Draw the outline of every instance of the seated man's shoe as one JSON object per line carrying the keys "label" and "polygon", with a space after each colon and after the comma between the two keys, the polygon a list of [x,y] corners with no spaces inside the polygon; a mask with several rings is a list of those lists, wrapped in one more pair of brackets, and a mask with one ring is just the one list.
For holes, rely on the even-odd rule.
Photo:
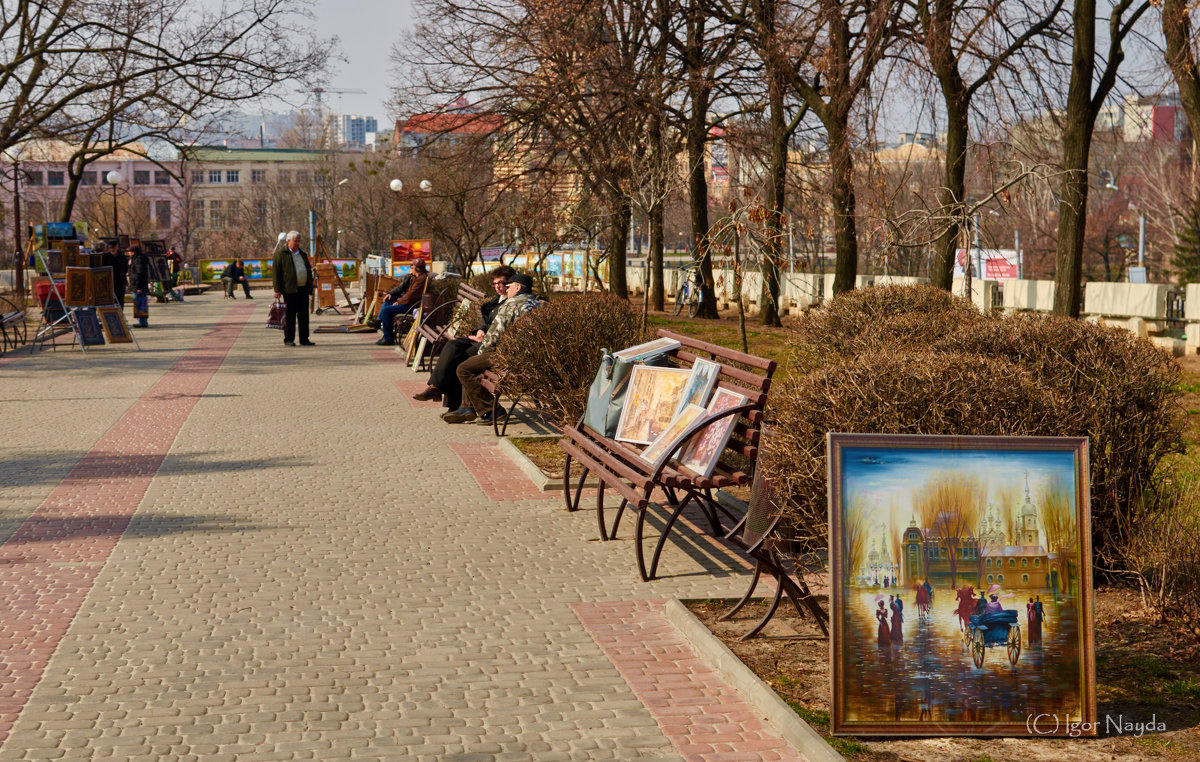
{"label": "seated man's shoe", "polygon": [[246,295],[245,298],[248,299],[252,299],[254,298],[250,295]]}
{"label": "seated man's shoe", "polygon": [[375,343],[376,345],[383,346],[390,346],[394,345],[394,340],[383,338],[379,338]]}
{"label": "seated man's shoe", "polygon": [[442,396],[441,392],[437,387],[430,385],[423,391],[413,396],[414,401],[440,401]]}
{"label": "seated man's shoe", "polygon": [[286,341],[284,342],[285,346],[294,347],[297,345],[294,341]]}
{"label": "seated man's shoe", "polygon": [[461,408],[453,412],[443,416],[443,420],[450,424],[467,423],[476,420],[478,416],[473,408]]}
{"label": "seated man's shoe", "polygon": [[[491,425],[493,422],[493,413],[489,410],[481,414],[476,422],[477,423],[483,425]],[[507,416],[507,411],[500,407],[498,407],[494,417],[496,421],[503,421]]]}
{"label": "seated man's shoe", "polygon": [[311,340],[303,340],[298,343],[302,346],[315,346],[315,342],[309,341]]}

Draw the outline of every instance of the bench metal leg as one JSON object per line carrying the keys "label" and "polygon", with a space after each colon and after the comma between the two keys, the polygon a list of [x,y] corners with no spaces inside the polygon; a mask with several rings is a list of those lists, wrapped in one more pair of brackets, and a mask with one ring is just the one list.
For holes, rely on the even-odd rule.
{"label": "bench metal leg", "polygon": [[759,633],[769,622],[775,614],[778,608],[785,590],[785,585],[777,578],[776,590],[771,603],[762,619],[756,624],[754,628],[740,637],[739,639],[743,641],[750,639]]}
{"label": "bench metal leg", "polygon": [[657,568],[660,556],[665,546],[667,538],[681,513],[694,498],[690,492],[684,500],[676,505],[662,531],[651,559],[650,569],[648,574],[643,560],[642,538],[643,528],[647,511],[640,511],[637,525],[635,541],[639,570],[644,582],[657,578]]}
{"label": "bench metal leg", "polygon": [[597,506],[596,508],[600,537],[602,541],[606,541],[610,539],[607,533],[607,528],[604,519],[604,500],[605,482],[600,479],[597,495]]}
{"label": "bench metal leg", "polygon": [[609,534],[610,539],[616,539],[618,528],[625,509],[628,504],[628,499],[623,498],[621,503],[617,510],[611,530]]}
{"label": "bench metal leg", "polygon": [[718,617],[718,621],[727,621],[737,614],[752,598],[762,574],[763,570],[761,562],[756,561],[754,572],[747,590],[743,597],[730,609]]}

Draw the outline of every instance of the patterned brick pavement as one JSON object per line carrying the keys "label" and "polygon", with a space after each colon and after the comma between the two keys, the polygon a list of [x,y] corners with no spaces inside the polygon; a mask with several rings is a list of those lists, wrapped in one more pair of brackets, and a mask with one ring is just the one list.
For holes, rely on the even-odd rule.
{"label": "patterned brick pavement", "polygon": [[691,649],[687,641],[662,614],[664,600],[575,603],[571,607],[666,734],[686,759],[698,762],[752,762],[756,760],[803,760],[777,733],[758,717],[753,708]]}
{"label": "patterned brick pavement", "polygon": [[[13,413],[0,441],[0,535],[3,582],[0,592],[0,697],[7,740],[0,745],[0,762],[34,759],[223,760],[326,759],[430,760],[679,760],[708,743],[714,754],[726,753],[700,723],[686,729],[650,701],[655,690],[675,692],[677,676],[661,675],[654,690],[634,675],[622,642],[599,643],[581,622],[592,601],[631,601],[611,613],[644,644],[677,636],[660,629],[660,606],[640,604],[642,598],[732,596],[745,588],[744,570],[724,551],[697,536],[668,544],[659,581],[639,582],[628,540],[596,542],[594,516],[566,513],[559,494],[541,494],[500,451],[485,426],[444,426],[431,411],[395,400],[398,391],[422,383],[392,349],[369,346],[370,336],[323,334],[314,349],[282,348],[278,331],[238,326],[247,309],[265,315],[266,303],[231,308],[217,296],[158,310],[140,353],[50,353],[6,368],[5,399]],[[743,732],[739,744],[765,743],[754,720],[724,707],[733,696],[717,692],[726,720],[713,733]],[[746,746],[737,752],[767,759],[775,748]],[[709,695],[706,676],[685,679]]]}
{"label": "patterned brick pavement", "polygon": [[0,741],[2,745],[106,561],[129,522],[177,434],[251,314],[250,308],[234,308],[111,428],[0,548],[0,589],[9,592],[0,599],[0,642],[7,645],[0,653]]}

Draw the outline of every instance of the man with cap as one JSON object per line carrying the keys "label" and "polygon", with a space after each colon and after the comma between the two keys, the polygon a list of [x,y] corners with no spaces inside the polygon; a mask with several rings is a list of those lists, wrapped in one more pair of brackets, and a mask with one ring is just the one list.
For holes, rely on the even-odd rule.
{"label": "man with cap", "polygon": [[[540,302],[532,292],[533,279],[525,273],[517,273],[506,279],[505,298],[485,334],[475,355],[465,360],[458,366],[457,375],[462,386],[464,407],[442,416],[449,423],[466,423],[480,418],[485,422],[491,423],[490,411],[493,401],[491,393],[482,386],[480,377],[493,366],[493,350],[505,331],[518,319],[538,306]],[[497,417],[505,416],[507,411],[497,410]]]}
{"label": "man with cap", "polygon": [[428,276],[424,260],[419,258],[412,261],[411,272],[399,285],[388,293],[377,316],[382,332],[382,338],[375,343],[378,345],[391,345],[395,344],[394,322],[397,315],[412,312],[419,305],[427,284]]}

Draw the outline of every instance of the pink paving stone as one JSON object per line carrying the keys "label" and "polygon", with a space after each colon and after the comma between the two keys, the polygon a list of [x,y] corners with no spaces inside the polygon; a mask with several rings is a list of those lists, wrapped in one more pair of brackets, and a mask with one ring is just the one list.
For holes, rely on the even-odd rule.
{"label": "pink paving stone", "polygon": [[[8,737],[11,728],[41,678],[48,660],[66,633],[181,428],[252,313],[253,307],[235,306],[116,422],[1,547],[0,557],[0,643],[11,644],[0,652],[6,684],[0,695],[0,747]],[[91,564],[85,567],[66,567],[54,565],[66,561]]]}
{"label": "pink paving stone", "polygon": [[450,448],[461,460],[486,496],[493,501],[541,499],[547,497],[514,462],[500,451],[498,443],[461,442],[451,444]]}
{"label": "pink paving stone", "polygon": [[[773,730],[756,720],[740,724],[733,721],[735,717],[757,718],[753,708],[713,670],[698,659],[687,642],[666,619],[663,614],[664,600],[570,604],[577,616],[658,723],[664,734],[687,760],[713,760],[717,754],[726,754],[728,759],[759,759],[769,751],[774,759],[794,761],[805,759]],[[677,656],[679,661],[662,657],[668,652]],[[706,710],[695,710],[696,705],[713,706]]]}

